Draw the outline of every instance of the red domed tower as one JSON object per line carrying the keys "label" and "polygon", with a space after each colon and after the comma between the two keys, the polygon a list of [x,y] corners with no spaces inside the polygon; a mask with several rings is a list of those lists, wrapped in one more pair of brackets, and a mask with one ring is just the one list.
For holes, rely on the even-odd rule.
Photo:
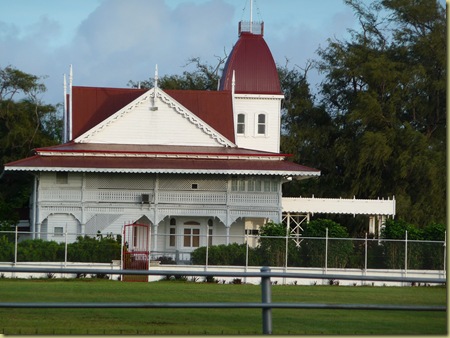
{"label": "red domed tower", "polygon": [[227,60],[220,83],[219,90],[232,90],[233,74],[235,72],[235,93],[244,94],[282,94],[277,69],[271,52],[263,37],[264,23],[239,22],[239,38]]}
{"label": "red domed tower", "polygon": [[232,50],[225,65],[218,90],[229,91],[233,93],[235,136],[236,143],[239,147],[279,153],[280,143],[280,133],[281,101],[284,97],[282,93],[277,68],[270,50],[263,37],[264,22],[239,22],[239,38]]}

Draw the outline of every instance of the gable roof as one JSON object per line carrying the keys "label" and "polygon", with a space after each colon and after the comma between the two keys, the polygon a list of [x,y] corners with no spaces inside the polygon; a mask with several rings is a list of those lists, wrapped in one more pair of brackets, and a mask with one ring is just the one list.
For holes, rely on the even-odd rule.
{"label": "gable roof", "polygon": [[[93,128],[142,95],[146,93],[148,89],[115,88],[74,86],[72,89],[72,138],[75,139]],[[214,91],[172,90],[162,90],[168,95],[178,102],[233,143],[235,142],[231,92],[227,91],[218,92]]]}

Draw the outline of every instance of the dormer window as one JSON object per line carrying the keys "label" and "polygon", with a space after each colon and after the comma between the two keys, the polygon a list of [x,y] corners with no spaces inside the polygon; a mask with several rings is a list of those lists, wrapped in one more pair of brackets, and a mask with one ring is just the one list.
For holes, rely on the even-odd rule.
{"label": "dormer window", "polygon": [[245,114],[238,114],[237,117],[237,134],[245,134]]}
{"label": "dormer window", "polygon": [[257,134],[260,135],[265,135],[266,133],[266,115],[264,114],[258,114],[257,123]]}

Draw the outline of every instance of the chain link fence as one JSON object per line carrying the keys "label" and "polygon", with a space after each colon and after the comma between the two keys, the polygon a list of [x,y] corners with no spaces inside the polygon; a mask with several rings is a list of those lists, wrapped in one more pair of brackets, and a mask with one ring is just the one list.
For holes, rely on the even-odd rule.
{"label": "chain link fence", "polygon": [[[298,267],[331,268],[442,270],[446,270],[446,241],[430,241],[408,240],[405,232],[405,240],[391,239],[353,238],[312,237],[264,237],[256,235],[230,236],[197,235],[197,240],[186,241],[185,235],[159,234],[150,240],[150,258],[158,264],[178,264],[248,266]],[[120,234],[80,234],[66,233],[60,234],[59,241],[47,241],[40,239],[32,239],[31,232],[15,231],[1,231],[0,236],[0,262],[85,262],[110,263],[114,260],[122,260],[122,238]],[[69,242],[68,238],[77,238],[75,242]],[[43,237],[54,233],[41,233]],[[212,243],[224,243],[217,245]]]}

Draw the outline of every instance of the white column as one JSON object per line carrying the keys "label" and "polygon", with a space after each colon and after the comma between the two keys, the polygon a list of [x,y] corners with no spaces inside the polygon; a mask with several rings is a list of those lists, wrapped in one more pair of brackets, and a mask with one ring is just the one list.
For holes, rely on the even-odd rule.
{"label": "white column", "polygon": [[226,244],[229,245],[230,243],[230,226],[227,226],[226,224]]}
{"label": "white column", "polygon": [[158,224],[154,224],[152,228],[153,228],[153,237],[152,235],[153,243],[153,250],[150,251],[156,251],[158,250],[157,245],[157,240],[158,228]]}

